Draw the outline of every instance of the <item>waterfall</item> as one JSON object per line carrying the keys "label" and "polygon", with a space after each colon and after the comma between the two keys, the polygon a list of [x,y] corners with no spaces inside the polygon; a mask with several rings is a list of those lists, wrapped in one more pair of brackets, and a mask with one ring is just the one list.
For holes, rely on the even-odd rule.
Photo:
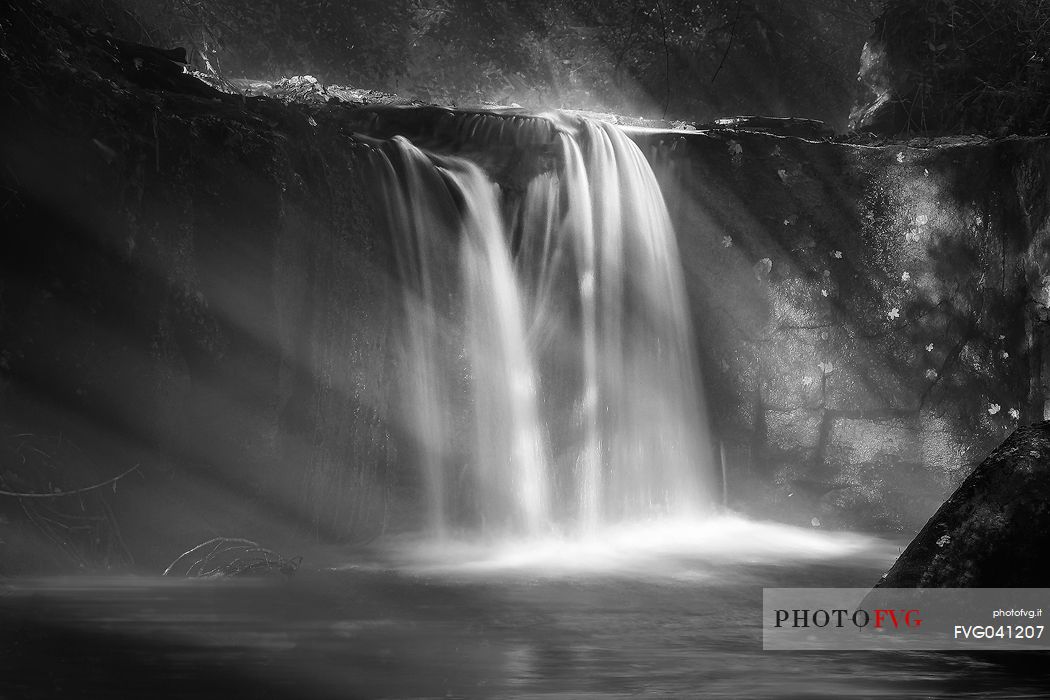
{"label": "waterfall", "polygon": [[[611,523],[642,519],[697,516],[708,508],[711,455],[681,263],[668,212],[652,170],[637,146],[615,125],[556,115],[540,123],[548,136],[551,165],[531,173],[522,188],[503,190],[474,159],[421,149],[399,135],[371,149],[371,161],[394,242],[405,310],[399,403],[413,448],[409,459],[421,469],[427,528],[437,537],[465,530],[492,535],[537,536],[554,533],[590,534]],[[493,130],[491,124],[473,117],[479,140]]]}

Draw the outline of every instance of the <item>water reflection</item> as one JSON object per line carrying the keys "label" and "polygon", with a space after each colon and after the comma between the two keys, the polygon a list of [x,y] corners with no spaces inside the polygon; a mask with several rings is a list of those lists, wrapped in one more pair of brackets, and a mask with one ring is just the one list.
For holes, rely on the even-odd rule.
{"label": "water reflection", "polygon": [[[679,575],[642,576],[624,569],[556,576],[535,575],[523,568],[449,573],[387,567],[381,558],[357,570],[303,570],[293,579],[249,582],[78,578],[13,582],[0,601],[0,655],[6,667],[0,678],[0,697],[211,697],[216,696],[320,698],[375,697],[678,697],[703,695],[718,697],[960,697],[1007,691],[1017,696],[1040,697],[1040,671],[1003,665],[1003,658],[979,659],[959,654],[903,653],[762,653],[759,623],[762,586],[856,586],[875,579],[888,562],[885,549],[854,548],[855,541],[830,539],[840,554],[793,562],[753,548],[747,557],[724,557],[717,566],[686,557],[663,567]],[[691,570],[707,573],[700,583],[684,574]]]}

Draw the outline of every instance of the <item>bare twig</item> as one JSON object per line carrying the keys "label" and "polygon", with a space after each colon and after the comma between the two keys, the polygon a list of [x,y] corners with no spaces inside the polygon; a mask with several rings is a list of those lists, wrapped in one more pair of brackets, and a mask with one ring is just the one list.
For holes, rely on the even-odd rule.
{"label": "bare twig", "polygon": [[669,108],[670,94],[670,53],[668,43],[666,15],[663,2],[658,2],[657,5],[660,15],[662,40],[664,59],[664,73],[665,91],[662,117],[666,118],[667,112]]}
{"label": "bare twig", "polygon": [[27,492],[13,492],[4,490],[0,490],[0,495],[18,498],[56,498],[79,494],[95,490],[113,484],[130,473],[137,470],[140,465],[136,465],[124,472],[108,480],[86,487],[78,489],[66,491],[60,491],[49,493]]}
{"label": "bare twig", "polygon": [[729,39],[726,48],[718,65],[711,79],[713,84],[724,65],[733,45],[737,28],[741,13],[741,2],[737,0],[735,17],[732,25]]}

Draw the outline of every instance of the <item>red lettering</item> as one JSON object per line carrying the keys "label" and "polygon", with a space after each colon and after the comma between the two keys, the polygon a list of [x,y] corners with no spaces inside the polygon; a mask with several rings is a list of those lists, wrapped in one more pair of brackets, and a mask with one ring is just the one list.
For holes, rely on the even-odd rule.
{"label": "red lettering", "polygon": [[883,609],[877,609],[875,612],[875,623],[874,627],[878,629],[882,629],[882,624],[886,616],[888,616],[895,630],[898,626],[898,622],[895,610]]}

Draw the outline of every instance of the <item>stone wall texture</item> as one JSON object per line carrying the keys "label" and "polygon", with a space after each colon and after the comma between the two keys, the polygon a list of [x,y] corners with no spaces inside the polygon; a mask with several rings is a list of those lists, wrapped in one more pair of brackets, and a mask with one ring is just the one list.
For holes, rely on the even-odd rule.
{"label": "stone wall texture", "polygon": [[1043,419],[1047,395],[1045,357],[1047,286],[1047,139],[913,141],[872,146],[782,137],[764,133],[710,132],[705,134],[643,137],[662,179],[678,227],[702,351],[712,419],[721,438],[730,494],[794,520],[842,526],[913,531],[1008,432],[1018,425]]}

